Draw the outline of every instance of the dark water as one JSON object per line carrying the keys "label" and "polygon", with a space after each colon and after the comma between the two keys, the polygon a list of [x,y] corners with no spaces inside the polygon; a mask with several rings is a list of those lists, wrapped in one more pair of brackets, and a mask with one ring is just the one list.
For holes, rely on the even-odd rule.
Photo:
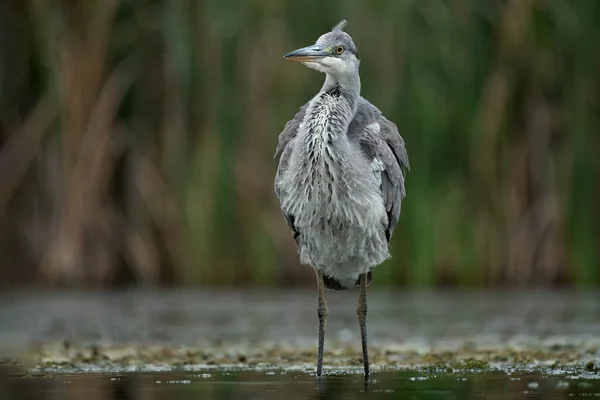
{"label": "dark water", "polygon": [[[360,340],[356,319],[356,293],[330,293],[330,317],[327,333],[325,367],[329,375],[318,381],[310,372],[314,369],[317,316],[314,291],[284,291],[268,292],[228,291],[119,292],[109,293],[0,293],[0,399],[233,399],[301,399],[320,398],[341,399],[368,398],[405,399],[547,399],[600,398],[600,292],[415,293],[371,290],[369,294],[369,343],[374,374],[366,391],[362,377],[355,371],[360,368]],[[20,361],[24,367],[12,366],[10,361]],[[398,372],[404,368],[413,372]]]}
{"label": "dark water", "polygon": [[423,374],[416,372],[383,372],[375,374],[366,388],[362,376],[353,374],[328,375],[319,380],[310,374],[300,372],[279,370],[261,371],[227,371],[205,370],[186,372],[105,374],[79,374],[32,376],[4,376],[0,385],[3,398],[76,399],[274,399],[308,399],[313,398],[336,399],[374,398],[389,399],[565,399],[585,397],[600,397],[600,380],[592,375],[587,377],[553,376],[537,374],[510,375],[502,372],[471,375],[447,374],[440,376]]}

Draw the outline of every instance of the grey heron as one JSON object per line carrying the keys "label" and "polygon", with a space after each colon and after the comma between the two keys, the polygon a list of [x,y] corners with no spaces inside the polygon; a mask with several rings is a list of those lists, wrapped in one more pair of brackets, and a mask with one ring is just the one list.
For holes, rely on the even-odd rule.
{"label": "grey heron", "polygon": [[400,217],[401,203],[405,196],[405,175],[409,168],[409,161],[404,142],[395,124],[382,115],[381,111],[360,95],[359,60],[357,49],[350,35],[343,31],[347,21],[343,20],[330,31],[319,37],[315,44],[288,53],[283,58],[299,62],[326,75],[324,84],[318,93],[301,107],[279,135],[275,156],[280,155],[274,187],[284,217],[296,243],[301,263],[312,266],[316,273],[318,289],[318,303],[317,312],[319,320],[316,375],[322,375],[324,337],[328,314],[325,290],[343,290],[359,287],[357,313],[361,336],[365,378],[369,377],[366,318],[367,310],[366,290],[371,283],[373,269],[390,256],[388,245]]}

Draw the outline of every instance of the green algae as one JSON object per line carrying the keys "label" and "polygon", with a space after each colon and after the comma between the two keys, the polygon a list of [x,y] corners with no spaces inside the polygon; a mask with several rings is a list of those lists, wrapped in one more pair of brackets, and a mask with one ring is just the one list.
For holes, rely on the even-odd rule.
{"label": "green algae", "polygon": [[[314,348],[304,348],[282,343],[206,343],[195,346],[171,346],[163,344],[150,345],[129,343],[115,344],[79,344],[63,342],[39,345],[30,349],[27,358],[6,361],[20,365],[26,373],[129,371],[148,371],[210,369],[264,370],[270,368],[313,372],[316,352]],[[599,374],[600,354],[584,347],[567,351],[563,348],[554,346],[516,350],[511,347],[482,350],[471,348],[455,351],[421,351],[373,345],[371,349],[371,363],[373,372],[411,370],[427,375],[462,374],[483,374],[498,371],[511,373],[530,372],[546,373]],[[362,370],[362,360],[360,352],[352,346],[338,344],[325,352],[325,370],[360,374]]]}

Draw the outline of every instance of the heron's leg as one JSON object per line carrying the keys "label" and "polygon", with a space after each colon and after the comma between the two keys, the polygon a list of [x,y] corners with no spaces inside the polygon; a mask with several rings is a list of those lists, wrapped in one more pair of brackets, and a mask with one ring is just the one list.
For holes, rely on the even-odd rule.
{"label": "heron's leg", "polygon": [[322,375],[323,352],[324,344],[325,329],[327,324],[328,309],[325,292],[324,278],[322,273],[316,271],[318,290],[318,306],[317,311],[318,313],[319,323],[317,363],[317,369],[316,373],[318,377]]}
{"label": "heron's leg", "polygon": [[357,313],[360,329],[361,335],[362,349],[364,368],[365,378],[368,378],[370,373],[369,368],[368,346],[367,335],[366,319],[367,311],[367,300],[366,296],[367,292],[367,273],[363,273],[360,278],[360,290],[358,300],[357,309]]}

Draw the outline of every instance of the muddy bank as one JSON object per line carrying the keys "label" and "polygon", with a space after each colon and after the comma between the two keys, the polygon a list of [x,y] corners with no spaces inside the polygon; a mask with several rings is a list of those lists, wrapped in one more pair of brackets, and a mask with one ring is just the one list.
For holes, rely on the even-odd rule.
{"label": "muddy bank", "polygon": [[[138,291],[102,293],[14,293],[0,295],[0,355],[8,362],[19,361],[31,373],[69,371],[92,372],[107,371],[226,368],[256,369],[279,368],[311,371],[314,367],[316,336],[316,293],[309,291],[183,291],[161,292]],[[412,293],[373,290],[369,294],[369,329],[371,356],[374,370],[407,369],[447,373],[491,370],[565,372],[596,376],[600,367],[600,294],[539,292],[503,293]],[[337,369],[360,373],[360,344],[355,312],[356,292],[329,293],[330,317],[327,334],[325,363],[330,372]]]}

